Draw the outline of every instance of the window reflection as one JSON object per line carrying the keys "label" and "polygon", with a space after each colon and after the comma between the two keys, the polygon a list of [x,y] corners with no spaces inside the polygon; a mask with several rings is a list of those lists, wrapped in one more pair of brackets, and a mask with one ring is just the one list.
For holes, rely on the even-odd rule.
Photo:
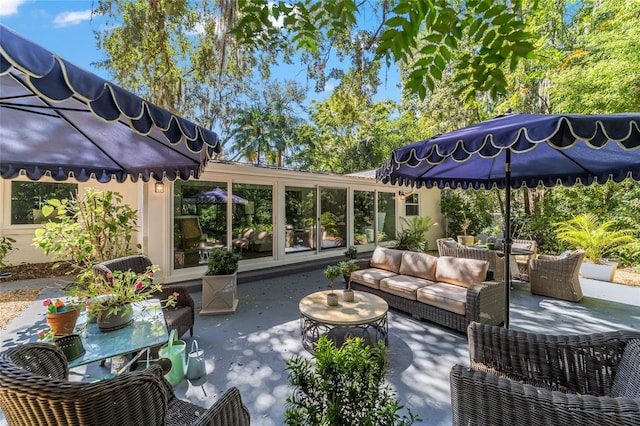
{"label": "window reflection", "polygon": [[286,212],[285,210],[286,223],[284,231],[285,253],[291,253],[315,250],[317,245],[317,239],[315,219],[317,209],[316,204],[316,188],[310,188],[287,186],[285,190],[285,200]]}
{"label": "window reflection", "polygon": [[354,244],[368,244],[374,242],[374,230],[373,226],[374,210],[374,192],[370,191],[354,191]]}
{"label": "window reflection", "polygon": [[232,220],[232,232],[233,236],[232,245],[241,255],[243,259],[272,256],[274,247],[273,228],[273,188],[269,185],[245,184],[233,183],[233,195],[247,200],[247,204],[234,206]]}
{"label": "window reflection", "polygon": [[321,188],[320,194],[321,212],[321,227],[322,249],[328,249],[346,246],[346,189],[326,188]]}
{"label": "window reflection", "polygon": [[377,235],[377,241],[379,242],[391,240],[395,239],[396,232],[395,221],[396,211],[394,193],[384,192],[378,192]]}

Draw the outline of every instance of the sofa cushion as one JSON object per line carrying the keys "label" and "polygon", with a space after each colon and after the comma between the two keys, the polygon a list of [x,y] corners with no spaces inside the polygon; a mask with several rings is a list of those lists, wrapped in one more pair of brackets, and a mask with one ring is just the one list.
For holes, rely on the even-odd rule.
{"label": "sofa cushion", "polygon": [[380,289],[380,280],[382,279],[391,277],[397,275],[393,272],[382,269],[376,268],[367,268],[365,269],[357,270],[351,273],[351,280],[370,287],[376,289]]}
{"label": "sofa cushion", "polygon": [[411,300],[416,300],[417,296],[416,291],[421,288],[435,283],[432,281],[406,275],[397,275],[395,276],[380,280],[380,290]]}
{"label": "sofa cushion", "polygon": [[400,272],[399,271],[403,251],[377,246],[372,255],[369,266],[382,269],[396,273]]}
{"label": "sofa cushion", "polygon": [[421,278],[428,280],[435,281],[436,277],[436,268],[438,257],[427,254],[409,251],[405,251],[402,255],[402,259],[399,271],[400,275],[408,275]]}
{"label": "sofa cushion", "polygon": [[467,289],[458,285],[438,282],[431,285],[425,286],[417,289],[416,293],[418,301],[436,307],[461,315],[466,315],[466,303]]}
{"label": "sofa cushion", "polygon": [[443,256],[438,258],[436,273],[436,281],[459,285],[460,286],[467,287],[472,284],[481,282],[486,280],[489,262],[481,260]]}
{"label": "sofa cushion", "polygon": [[633,339],[627,343],[621,359],[618,365],[617,370],[611,389],[610,397],[624,397],[632,399],[640,399],[640,339]]}

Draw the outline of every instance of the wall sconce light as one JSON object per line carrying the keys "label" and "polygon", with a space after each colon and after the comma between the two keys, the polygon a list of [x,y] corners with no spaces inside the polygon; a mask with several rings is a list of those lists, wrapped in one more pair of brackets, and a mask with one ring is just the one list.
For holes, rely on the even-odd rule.
{"label": "wall sconce light", "polygon": [[405,192],[400,191],[398,194],[398,198],[401,200],[405,200],[406,196],[404,193]]}
{"label": "wall sconce light", "polygon": [[156,182],[154,187],[155,191],[155,193],[164,193],[164,183],[162,182]]}

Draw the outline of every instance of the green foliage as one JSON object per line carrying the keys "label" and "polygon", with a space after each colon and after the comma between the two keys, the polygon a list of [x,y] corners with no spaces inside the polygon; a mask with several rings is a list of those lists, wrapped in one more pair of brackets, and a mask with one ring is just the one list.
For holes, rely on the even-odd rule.
{"label": "green foliage", "polygon": [[409,425],[421,420],[408,409],[408,415],[400,417],[399,412],[403,408],[396,399],[396,395],[389,386],[384,384],[387,367],[387,349],[381,341],[374,347],[367,346],[361,338],[348,339],[342,347],[338,348],[325,336],[321,336],[316,345],[314,355],[315,365],[308,359],[298,356],[286,361],[289,378],[293,391],[286,401],[285,421],[286,425],[361,425],[365,426],[384,425]]}
{"label": "green foliage", "polygon": [[329,281],[329,287],[333,294],[334,286],[334,282],[336,278],[337,278],[343,273],[341,269],[342,268],[337,265],[329,265],[325,268],[324,273],[325,275]]}
{"label": "green foliage", "polygon": [[555,224],[557,238],[561,241],[569,244],[575,247],[585,250],[585,259],[595,263],[600,263],[603,258],[608,254],[612,253],[616,249],[634,242],[635,231],[631,229],[613,229],[616,224],[614,221],[607,221],[601,222],[599,218],[594,214],[584,214],[564,222],[560,222]]}
{"label": "green foliage", "polygon": [[14,249],[13,244],[17,241],[11,237],[5,236],[0,236],[0,267],[8,266],[4,262],[5,257],[9,253]]}
{"label": "green foliage", "polygon": [[349,275],[350,273],[355,271],[359,269],[359,265],[357,263],[346,261],[341,261],[336,265],[339,269],[341,274],[345,275]]}
{"label": "green foliage", "polygon": [[238,269],[238,265],[240,258],[239,254],[230,250],[224,249],[217,249],[219,250],[214,250],[210,253],[208,263],[208,269],[205,275],[230,275],[235,273]]}
{"label": "green foliage", "polygon": [[344,253],[345,257],[350,260],[352,260],[356,259],[358,254],[358,250],[357,247],[353,246],[350,246]]}
{"label": "green foliage", "polygon": [[[68,199],[51,199],[43,206],[42,211],[45,217],[57,213],[58,222],[46,222],[43,228],[36,229],[33,245],[44,250],[45,254],[52,255],[52,260],[70,260],[79,276],[80,282],[85,277],[92,277],[91,268],[96,264],[104,261],[129,255],[138,252],[132,246],[132,236],[137,227],[137,212],[128,205],[122,203],[123,196],[119,193],[111,191],[101,191],[89,187],[82,197]],[[139,244],[134,247],[140,249]]]}
{"label": "green foliage", "polygon": [[[490,201],[492,197],[491,191],[475,190],[466,191],[460,190],[444,190],[441,195],[441,210],[447,221],[447,229],[446,236],[455,238],[458,235],[476,235],[483,229],[491,225],[492,221],[491,212],[495,210]],[[464,234],[462,225],[468,223]]]}
{"label": "green foliage", "polygon": [[437,223],[432,223],[432,218],[428,216],[421,217],[416,216],[409,220],[405,217],[401,217],[401,221],[403,222],[403,229],[396,237],[397,242],[395,246],[396,249],[413,251],[426,253],[429,249],[428,241],[425,237],[425,234]]}

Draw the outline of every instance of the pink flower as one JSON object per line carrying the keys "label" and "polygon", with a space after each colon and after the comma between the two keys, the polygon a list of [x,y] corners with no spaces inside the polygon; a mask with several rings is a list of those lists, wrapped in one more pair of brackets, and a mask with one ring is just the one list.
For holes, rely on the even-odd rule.
{"label": "pink flower", "polygon": [[149,276],[152,277],[154,276],[154,272],[149,272]]}
{"label": "pink flower", "polygon": [[176,292],[174,292],[173,295],[174,297],[178,297],[180,293]]}
{"label": "pink flower", "polygon": [[106,275],[107,280],[108,279],[112,279],[113,277],[112,273],[108,272]]}
{"label": "pink flower", "polygon": [[50,305],[53,302],[49,299],[47,299],[43,301],[43,306],[45,306],[45,307]]}
{"label": "pink flower", "polygon": [[39,338],[42,339],[45,337],[45,333],[44,331],[40,331],[38,334]]}
{"label": "pink flower", "polygon": [[143,288],[143,284],[142,282],[138,282],[136,285],[136,289],[139,290],[141,290]]}

